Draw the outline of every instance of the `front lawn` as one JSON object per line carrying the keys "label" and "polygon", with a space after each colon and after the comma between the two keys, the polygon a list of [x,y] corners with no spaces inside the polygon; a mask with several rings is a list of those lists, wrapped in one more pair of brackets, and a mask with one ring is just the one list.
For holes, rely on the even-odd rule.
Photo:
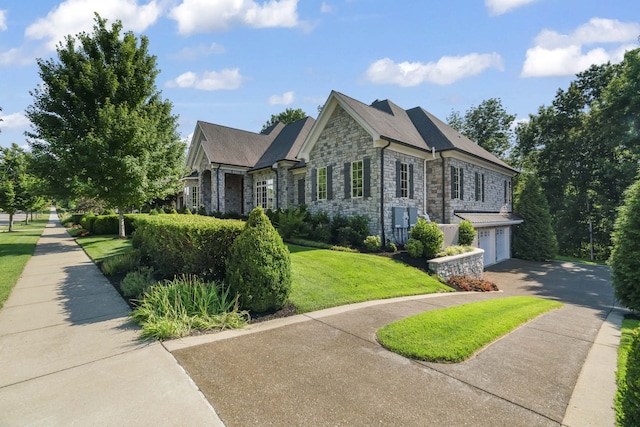
{"label": "front lawn", "polygon": [[389,258],[370,254],[352,253],[290,245],[293,276],[292,290],[290,300],[297,308],[300,313],[308,312],[326,308],[365,301],[403,296],[453,291],[452,289],[420,270]]}
{"label": "front lawn", "polygon": [[103,261],[109,257],[130,251],[132,247],[132,243],[131,239],[120,239],[113,235],[99,235],[97,236],[89,236],[76,238],[77,242],[96,263]]}
{"label": "front lawn", "polygon": [[413,359],[435,362],[460,362],[470,357],[484,347],[528,321],[546,312],[563,306],[560,302],[532,297],[508,297],[461,305],[444,309],[430,311],[389,324],[378,330],[377,335],[379,342],[385,347],[394,352]]}
{"label": "front lawn", "polygon": [[3,274],[0,274],[0,309],[2,307],[18,280],[27,262],[33,253],[44,228],[48,222],[48,219],[37,219],[30,222],[28,226],[15,221],[14,226],[14,232],[0,232],[0,270]]}

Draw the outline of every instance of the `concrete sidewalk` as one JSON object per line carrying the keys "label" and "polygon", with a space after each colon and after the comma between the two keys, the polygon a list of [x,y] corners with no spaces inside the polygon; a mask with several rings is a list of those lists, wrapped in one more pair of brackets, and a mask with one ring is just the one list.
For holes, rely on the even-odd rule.
{"label": "concrete sidewalk", "polygon": [[34,254],[0,313],[0,426],[42,425],[141,426],[221,426],[221,422],[213,409],[174,358],[159,343],[139,340],[139,329],[128,320],[129,307],[84,252],[67,233],[52,210],[50,220],[41,237]]}

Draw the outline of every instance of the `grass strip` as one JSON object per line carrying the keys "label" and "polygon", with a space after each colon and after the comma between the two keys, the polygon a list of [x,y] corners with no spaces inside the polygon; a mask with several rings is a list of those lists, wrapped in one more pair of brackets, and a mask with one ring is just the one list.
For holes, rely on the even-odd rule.
{"label": "grass strip", "polygon": [[0,270],[3,274],[0,274],[0,307],[1,309],[22,273],[27,262],[33,254],[37,243],[49,219],[34,219],[26,226],[17,222],[14,225],[14,232],[0,232]]}
{"label": "grass strip", "polygon": [[98,263],[112,256],[126,253],[132,250],[132,243],[131,239],[120,239],[114,235],[99,235],[97,236],[89,236],[75,238],[78,243],[95,263]]}
{"label": "grass strip", "polygon": [[413,359],[435,362],[461,362],[472,356],[484,347],[528,321],[546,312],[563,306],[560,302],[532,297],[507,297],[467,304],[423,313],[386,325],[377,331],[378,341],[385,347],[394,352]]}
{"label": "grass strip", "polygon": [[290,300],[301,313],[358,302],[403,296],[453,291],[452,289],[422,271],[395,260],[377,255],[343,252],[290,245],[293,279]]}
{"label": "grass strip", "polygon": [[626,316],[623,320],[621,327],[621,334],[620,343],[618,349],[616,380],[618,386],[616,394],[615,403],[616,416],[619,423],[622,424],[620,421],[624,419],[624,414],[622,402],[623,400],[624,394],[627,390],[627,363],[628,355],[630,351],[632,342],[633,332],[636,328],[640,327],[640,318],[632,316]]}

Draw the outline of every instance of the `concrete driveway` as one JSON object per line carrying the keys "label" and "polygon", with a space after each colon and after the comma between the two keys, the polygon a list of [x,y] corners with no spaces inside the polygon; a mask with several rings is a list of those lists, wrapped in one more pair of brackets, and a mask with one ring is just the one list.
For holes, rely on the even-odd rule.
{"label": "concrete driveway", "polygon": [[[614,303],[608,267],[567,263],[534,263],[511,260],[494,267],[485,274],[504,292],[483,294],[477,293],[440,294],[358,304],[254,325],[243,331],[230,331],[164,343],[199,387],[227,426],[268,425],[290,426],[311,425],[494,426],[559,426],[570,412],[582,412],[571,400],[578,379],[596,394],[605,389],[611,394],[614,366],[605,365],[605,384],[592,384],[596,377],[580,375],[588,355]],[[460,364],[440,364],[412,361],[385,350],[375,340],[376,330],[387,323],[422,312],[464,303],[512,295],[530,295],[560,300],[566,306],[535,319],[487,348],[472,359]],[[596,409],[599,418],[590,418],[597,425],[613,424],[613,414],[606,398],[604,410]],[[604,345],[610,354],[615,345]],[[581,419],[576,425],[592,422]]]}

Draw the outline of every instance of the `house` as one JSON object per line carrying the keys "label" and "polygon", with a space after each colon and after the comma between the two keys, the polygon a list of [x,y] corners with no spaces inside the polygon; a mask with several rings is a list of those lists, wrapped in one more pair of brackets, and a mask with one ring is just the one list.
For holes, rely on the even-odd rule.
{"label": "house", "polygon": [[307,118],[287,125],[279,124],[259,134],[198,121],[190,146],[186,165],[195,172],[185,179],[185,202],[188,207],[204,206],[208,212],[235,212],[246,215],[255,205],[268,209],[295,207],[304,203],[311,212],[322,211],[347,215],[364,215],[368,217],[371,234],[378,235],[385,241],[405,242],[410,229],[421,215],[441,224],[455,224],[466,218],[472,222],[478,231],[477,245],[485,250],[485,266],[510,258],[511,226],[523,221],[511,213],[512,179],[517,173],[512,167],[456,131],[420,107],[405,110],[388,100],[376,101],[368,105],[333,90],[317,119]]}

